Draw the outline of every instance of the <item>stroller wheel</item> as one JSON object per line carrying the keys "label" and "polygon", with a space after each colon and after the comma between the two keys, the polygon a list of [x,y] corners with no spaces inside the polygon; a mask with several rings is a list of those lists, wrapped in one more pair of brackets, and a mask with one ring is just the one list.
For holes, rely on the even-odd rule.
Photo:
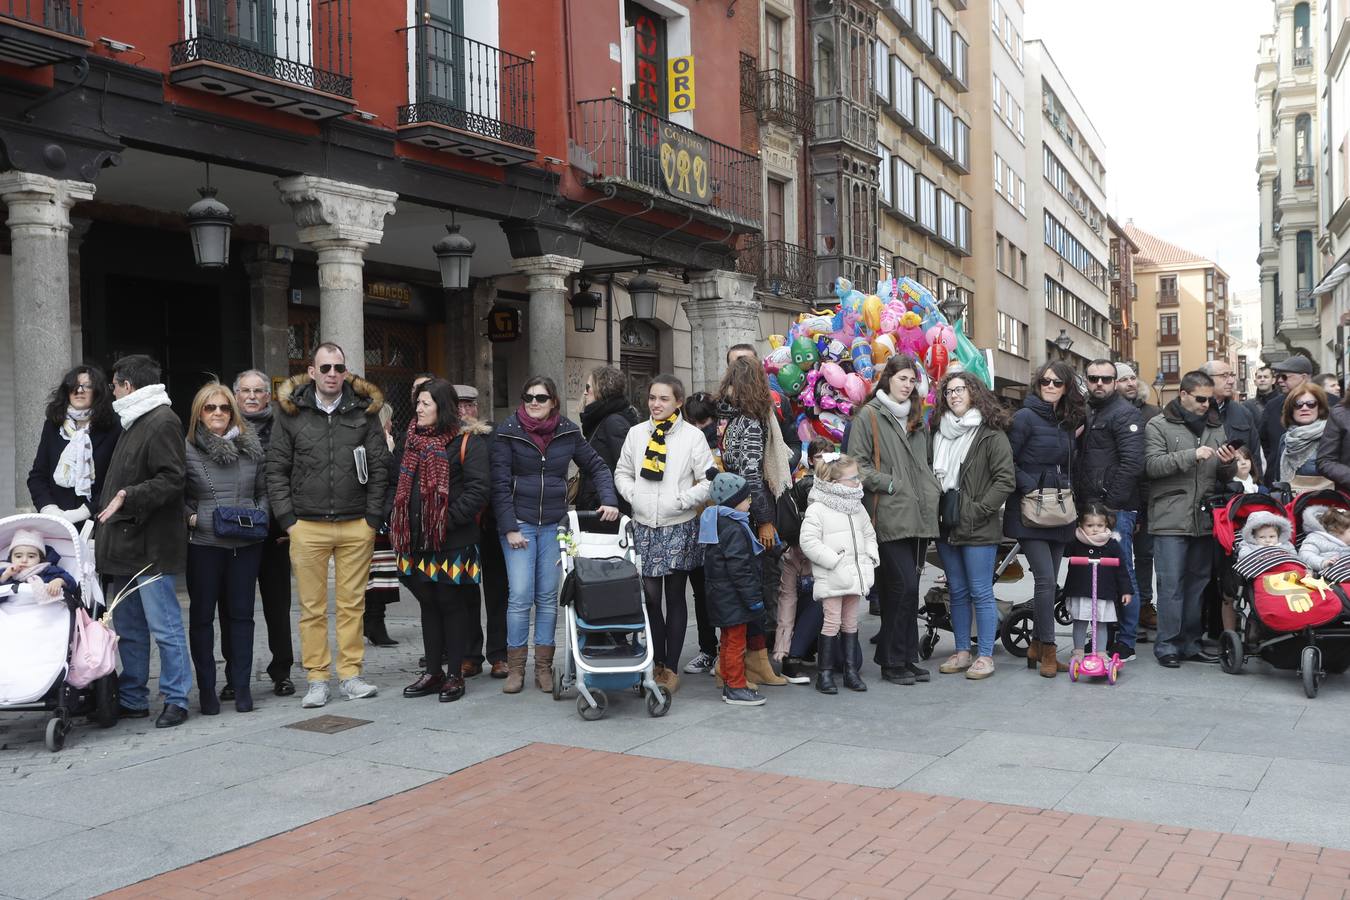
{"label": "stroller wheel", "polygon": [[1223,671],[1228,674],[1240,674],[1244,664],[1244,652],[1242,638],[1236,631],[1226,629],[1221,636],[1220,647],[1220,661]]}
{"label": "stroller wheel", "polygon": [[566,687],[564,683],[564,674],[562,666],[555,664],[552,670],[552,696],[555,701],[560,701],[564,699],[566,691]]}
{"label": "stroller wheel", "polygon": [[663,717],[669,710],[672,703],[672,698],[669,692],[659,689],[647,694],[646,703],[648,714],[652,717]]}
{"label": "stroller wheel", "polygon": [[931,657],[938,642],[939,638],[935,631],[930,630],[923,635],[920,639],[919,646],[919,652],[921,659],[926,660]]}
{"label": "stroller wheel", "polygon": [[63,749],[66,735],[68,730],[65,722],[58,716],[48,720],[45,735],[45,745],[50,752],[57,752]]}
{"label": "stroller wheel", "polygon": [[1321,653],[1319,647],[1309,646],[1304,648],[1301,657],[1300,672],[1306,696],[1311,699],[1317,696],[1321,674]]}
{"label": "stroller wheel", "polygon": [[1061,625],[1071,625],[1073,620],[1067,605],[1067,596],[1062,590],[1057,593],[1054,609],[1054,619]]}
{"label": "stroller wheel", "polygon": [[578,695],[577,702],[578,712],[585,721],[595,721],[601,719],[607,710],[608,700],[604,691],[598,688],[590,690],[597,706],[592,707],[588,704],[584,695]]}
{"label": "stroller wheel", "polygon": [[1032,634],[1033,619],[1031,609],[1025,606],[1016,606],[1008,615],[1003,622],[1001,630],[1001,641],[1006,651],[1016,657],[1024,658],[1028,655]]}

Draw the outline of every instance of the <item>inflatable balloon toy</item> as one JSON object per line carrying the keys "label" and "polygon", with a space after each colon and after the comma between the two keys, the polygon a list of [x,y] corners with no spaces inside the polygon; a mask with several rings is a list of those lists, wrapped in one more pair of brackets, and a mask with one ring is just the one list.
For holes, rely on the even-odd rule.
{"label": "inflatable balloon toy", "polygon": [[946,372],[949,361],[949,354],[946,346],[938,340],[928,346],[923,357],[924,366],[934,381],[940,380]]}
{"label": "inflatable balloon toy", "polygon": [[799,337],[791,343],[791,355],[793,363],[804,372],[814,367],[819,359],[819,354],[815,342],[807,337]]}
{"label": "inflatable balloon toy", "polygon": [[883,304],[880,298],[874,295],[869,295],[865,300],[863,306],[863,319],[865,327],[871,332],[875,333],[880,330],[880,319],[883,308]]}
{"label": "inflatable balloon toy", "polygon": [[956,356],[964,371],[982,380],[989,388],[993,388],[993,380],[989,372],[985,356],[962,331],[960,322],[954,328],[957,338]]}
{"label": "inflatable balloon toy", "polygon": [[860,406],[866,401],[870,379],[866,379],[856,371],[856,364],[855,371],[850,373],[846,377],[843,389],[844,394],[853,405]]}
{"label": "inflatable balloon toy", "polygon": [[821,359],[830,361],[836,363],[844,359],[849,349],[842,340],[832,338],[824,342],[824,346],[819,351]]}
{"label": "inflatable balloon toy", "polygon": [[917,357],[923,354],[928,345],[924,332],[921,326],[922,320],[917,313],[910,311],[901,316],[900,327],[896,334],[895,344],[898,349]]}
{"label": "inflatable balloon toy", "polygon": [[834,362],[826,362],[820,368],[821,374],[831,388],[840,389],[844,386],[846,379],[846,374],[842,367]]}
{"label": "inflatable balloon toy", "polygon": [[853,340],[851,348],[852,369],[866,381],[870,383],[875,376],[875,365],[873,361],[872,348],[866,337],[859,336]]}
{"label": "inflatable balloon toy", "polygon": [[770,335],[767,340],[771,350],[775,350],[785,346],[787,343],[786,338],[782,335]]}
{"label": "inflatable balloon toy", "polygon": [[807,444],[817,436],[810,420],[803,414],[799,414],[796,420],[796,433],[801,442]]}
{"label": "inflatable balloon toy", "polygon": [[818,393],[817,386],[820,379],[820,373],[818,369],[814,369],[805,374],[803,387],[798,396],[799,403],[807,410],[816,409]]}
{"label": "inflatable balloon toy", "polygon": [[847,422],[843,416],[833,412],[824,412],[812,422],[817,434],[837,444],[841,442]]}
{"label": "inflatable balloon toy", "polygon": [[770,373],[778,372],[784,365],[792,362],[792,356],[790,347],[786,346],[778,346],[770,352],[764,361],[765,370]]}
{"label": "inflatable balloon toy", "polygon": [[944,323],[930,327],[926,330],[925,335],[928,344],[940,343],[948,350],[949,354],[956,349],[957,339],[955,331],[948,325]]}
{"label": "inflatable balloon toy", "polygon": [[776,376],[783,393],[790,397],[798,396],[806,383],[807,376],[795,362],[788,362],[779,369]]}
{"label": "inflatable balloon toy", "polygon": [[878,336],[873,340],[871,346],[874,366],[884,366],[891,356],[895,354],[897,349],[895,339],[892,335],[884,334]]}

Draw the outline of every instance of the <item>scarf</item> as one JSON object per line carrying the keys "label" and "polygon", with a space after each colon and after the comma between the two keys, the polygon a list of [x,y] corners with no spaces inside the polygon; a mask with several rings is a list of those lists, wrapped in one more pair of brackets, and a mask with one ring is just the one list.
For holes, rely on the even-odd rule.
{"label": "scarf", "polygon": [[1081,526],[1075,528],[1075,538],[1081,543],[1087,546],[1100,548],[1105,546],[1115,535],[1109,531],[1098,535],[1092,536],[1087,535],[1083,530]]}
{"label": "scarf", "polygon": [[678,420],[678,411],[665,419],[654,421],[640,469],[640,476],[648,480],[662,481],[667,463],[667,436]]}
{"label": "scarf", "polygon": [[902,402],[896,402],[885,390],[878,390],[875,395],[881,402],[883,406],[897,421],[903,433],[908,434],[909,430],[909,416],[911,409],[912,398]]}
{"label": "scarf", "polygon": [[1314,457],[1319,443],[1328,421],[1324,419],[1304,425],[1294,425],[1284,432],[1284,447],[1280,464],[1281,481],[1292,482],[1301,467]]}
{"label": "scarf", "polygon": [[453,435],[418,427],[415,422],[409,425],[399,471],[396,491],[390,523],[390,541],[394,550],[401,555],[408,555],[412,549],[413,537],[410,532],[410,504],[414,480],[418,484],[421,518],[420,548],[439,551],[444,543],[448,526],[449,489],[450,485],[448,447]]}
{"label": "scarf", "polygon": [[129,429],[140,417],[158,407],[172,405],[163,384],[153,384],[135,390],[130,394],[113,402],[113,409],[119,415],[123,429]]}
{"label": "scarf", "polygon": [[700,544],[714,545],[719,543],[717,524],[719,517],[725,517],[739,522],[749,537],[754,555],[762,553],[764,549],[750,525],[748,513],[723,506],[718,505],[706,507],[700,515],[698,540]]}
{"label": "scarf", "polygon": [[972,406],[959,418],[950,410],[944,413],[934,440],[934,455],[933,468],[940,481],[943,491],[959,489],[961,468],[983,421],[982,413]]}
{"label": "scarf", "polygon": [[50,567],[50,563],[44,560],[25,568],[18,568],[12,563],[7,563],[0,573],[0,583],[26,583],[37,586],[43,583],[40,575]]}
{"label": "scarf", "polygon": [[559,413],[555,410],[546,419],[540,420],[535,419],[528,415],[523,403],[516,412],[516,417],[523,430],[542,455],[546,453],[548,447],[555,435],[561,419]]}
{"label": "scarf", "polygon": [[825,481],[816,478],[808,497],[808,503],[820,503],[830,510],[849,516],[862,510],[863,489],[861,485],[849,486]]}
{"label": "scarf", "polygon": [[1196,414],[1186,410],[1179,400],[1173,400],[1168,405],[1168,409],[1180,419],[1183,425],[1197,437],[1201,437],[1207,425],[1207,414]]}
{"label": "scarf", "polygon": [[630,405],[626,396],[621,395],[603,400],[597,400],[583,407],[579,416],[579,420],[584,438],[588,439],[608,416],[618,413],[623,414],[626,420],[630,420],[630,424],[637,424],[636,417],[628,412]]}
{"label": "scarf", "polygon": [[1259,486],[1251,476],[1244,478],[1234,478],[1234,483],[1241,486],[1243,494],[1257,493],[1259,490]]}
{"label": "scarf", "polygon": [[53,475],[54,482],[60,486],[73,489],[77,495],[87,500],[92,498],[92,487],[94,475],[94,462],[88,424],[92,413],[92,408],[81,410],[68,407],[60,432],[67,443],[61,454]]}

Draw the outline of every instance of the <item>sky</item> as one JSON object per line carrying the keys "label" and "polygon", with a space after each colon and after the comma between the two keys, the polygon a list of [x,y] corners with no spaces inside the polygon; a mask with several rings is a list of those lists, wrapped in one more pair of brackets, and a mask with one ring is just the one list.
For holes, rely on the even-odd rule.
{"label": "sky", "polygon": [[1229,274],[1233,290],[1259,288],[1258,253],[1259,203],[1256,182],[1257,122],[1254,79],[1259,36],[1273,27],[1273,0],[1134,0],[1128,4],[1094,0],[1025,0],[1024,39],[1042,40],[1105,143],[1109,211],[1121,224],[1132,218],[1136,226],[1195,253],[1214,259]]}

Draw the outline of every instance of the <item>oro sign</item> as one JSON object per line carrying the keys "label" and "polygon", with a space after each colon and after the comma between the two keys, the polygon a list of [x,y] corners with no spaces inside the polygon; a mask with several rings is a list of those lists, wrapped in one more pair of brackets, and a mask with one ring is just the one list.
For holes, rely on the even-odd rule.
{"label": "oro sign", "polygon": [[669,113],[674,113],[692,111],[695,107],[695,73],[693,56],[672,57],[668,62]]}

